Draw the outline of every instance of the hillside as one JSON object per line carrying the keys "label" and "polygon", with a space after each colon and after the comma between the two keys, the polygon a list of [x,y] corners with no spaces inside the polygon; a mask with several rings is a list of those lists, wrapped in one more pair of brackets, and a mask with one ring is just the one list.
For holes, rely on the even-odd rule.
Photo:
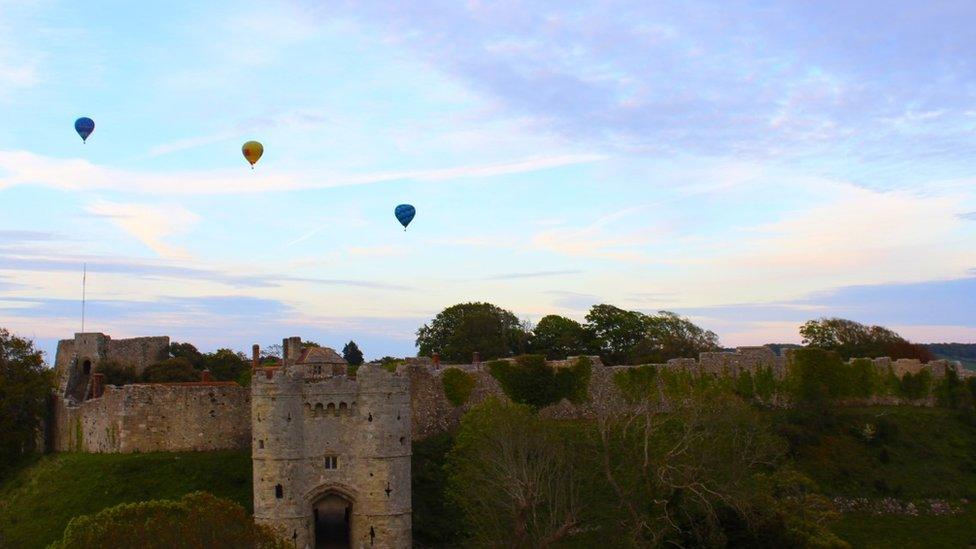
{"label": "hillside", "polygon": [[153,499],[175,499],[190,492],[203,490],[239,503],[249,510],[252,506],[252,492],[251,461],[249,452],[223,451],[200,453],[114,454],[61,454],[44,457],[34,464],[24,469],[0,487],[0,547],[41,548],[60,537],[69,520],[76,515],[92,513],[115,504]]}
{"label": "hillside", "polygon": [[976,370],[976,343],[934,343],[925,345],[936,355],[937,358],[961,361],[964,367],[972,370]]}

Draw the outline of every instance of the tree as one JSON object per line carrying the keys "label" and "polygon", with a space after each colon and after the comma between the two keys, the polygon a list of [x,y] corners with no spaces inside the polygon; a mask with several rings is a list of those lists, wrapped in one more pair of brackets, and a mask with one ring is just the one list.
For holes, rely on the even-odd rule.
{"label": "tree", "polygon": [[148,383],[183,382],[200,381],[200,372],[194,368],[192,364],[185,358],[171,358],[164,361],[150,365],[143,371],[142,380]]}
{"label": "tree", "polygon": [[494,398],[473,408],[465,415],[447,463],[449,497],[461,511],[474,545],[487,547],[538,548],[550,547],[574,535],[580,523],[583,501],[573,455],[565,438],[555,425],[540,420],[529,407],[512,404],[502,404]]}
{"label": "tree", "polygon": [[659,363],[674,358],[684,357],[697,358],[699,352],[719,350],[717,335],[698,326],[688,320],[668,311],[661,311],[653,316],[636,311],[627,311],[611,305],[603,304],[593,306],[586,317],[588,329],[594,334],[599,342],[603,359],[607,364],[624,364]]}
{"label": "tree", "polygon": [[713,332],[702,328],[672,312],[662,311],[655,315],[647,315],[643,317],[644,337],[628,352],[631,364],[662,363],[673,358],[697,358],[701,352],[716,351],[720,349],[717,335]]}
{"label": "tree", "polygon": [[105,547],[137,547],[148,549],[179,547],[198,547],[229,548],[246,547],[268,549],[284,549],[289,546],[268,527],[256,524],[244,508],[238,504],[203,492],[196,492],[184,496],[178,501],[156,500],[116,505],[92,515],[83,515],[73,518],[65,529],[62,539],[51,545],[55,549],[95,549]]}
{"label": "tree", "polygon": [[240,379],[244,372],[249,371],[250,367],[248,358],[243,353],[234,351],[229,349],[218,349],[216,352],[203,354],[199,363],[193,365],[199,370],[209,370],[214,380],[224,381],[235,381]]}
{"label": "tree", "polygon": [[362,364],[364,360],[363,355],[357,344],[353,341],[349,341],[343,348],[343,358],[352,366],[358,366]]}
{"label": "tree", "polygon": [[640,312],[624,310],[609,304],[602,304],[593,306],[586,316],[587,326],[597,339],[600,347],[603,360],[609,364],[622,364],[627,362],[627,356],[631,349],[644,338],[644,315]]}
{"label": "tree", "polygon": [[170,343],[169,352],[171,358],[184,358],[197,368],[204,357],[197,348],[190,343],[180,343],[175,341]]}
{"label": "tree", "polygon": [[449,307],[440,312],[430,323],[423,326],[418,330],[416,344],[419,349],[418,356],[428,356],[438,352],[444,361],[465,362],[471,360],[474,353],[480,353],[481,357],[486,360],[520,354],[526,350],[529,337],[527,327],[521,323],[513,313],[489,303],[474,302],[460,304]]}
{"label": "tree", "polygon": [[52,388],[52,372],[44,367],[42,352],[35,349],[32,341],[13,335],[5,329],[0,329],[0,477],[29,454],[37,450],[37,435],[46,414],[46,404]]}
{"label": "tree", "polygon": [[799,331],[805,345],[822,349],[835,351],[845,360],[862,357],[867,358],[886,356],[896,359],[901,358],[914,358],[926,362],[933,358],[931,351],[925,346],[910,343],[892,330],[879,326],[869,326],[850,320],[838,318],[823,318],[806,322]]}
{"label": "tree", "polygon": [[533,330],[532,348],[534,352],[545,354],[547,358],[553,360],[564,359],[569,356],[577,356],[600,352],[593,333],[584,326],[571,319],[556,315],[549,315],[542,318]]}

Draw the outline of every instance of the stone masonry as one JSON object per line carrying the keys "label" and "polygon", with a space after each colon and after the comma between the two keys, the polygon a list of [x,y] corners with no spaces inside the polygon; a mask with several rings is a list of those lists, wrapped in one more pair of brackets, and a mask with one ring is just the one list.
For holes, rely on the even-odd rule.
{"label": "stone masonry", "polygon": [[257,369],[252,382],[252,443],[255,519],[276,529],[282,536],[300,548],[316,547],[316,536],[336,536],[332,539],[357,547],[407,548],[411,546],[411,423],[410,381],[405,366],[392,373],[377,365],[362,365],[354,376],[346,373],[345,362],[334,353],[302,352],[300,338],[289,338],[283,343],[284,355],[281,367]]}

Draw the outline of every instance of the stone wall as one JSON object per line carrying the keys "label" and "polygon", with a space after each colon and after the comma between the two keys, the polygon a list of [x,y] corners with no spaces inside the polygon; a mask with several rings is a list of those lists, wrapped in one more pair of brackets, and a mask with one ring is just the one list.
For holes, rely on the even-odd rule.
{"label": "stone wall", "polygon": [[248,389],[231,382],[201,382],[176,384],[140,384],[106,387],[101,397],[74,404],[63,398],[57,398],[54,411],[54,450],[102,453],[122,453],[168,451],[202,451],[224,449],[247,449],[250,444],[250,394]]}

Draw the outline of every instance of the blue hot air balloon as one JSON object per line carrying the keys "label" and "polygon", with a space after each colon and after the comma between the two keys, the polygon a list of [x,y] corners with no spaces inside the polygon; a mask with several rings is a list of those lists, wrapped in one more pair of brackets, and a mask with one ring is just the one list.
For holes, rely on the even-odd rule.
{"label": "blue hot air balloon", "polygon": [[407,204],[400,204],[395,209],[395,216],[403,226],[405,230],[414,218],[416,214],[416,210],[414,206]]}
{"label": "blue hot air balloon", "polygon": [[75,130],[81,137],[84,143],[94,130],[95,126],[94,122],[91,118],[85,117],[81,117],[76,120],[74,124]]}

